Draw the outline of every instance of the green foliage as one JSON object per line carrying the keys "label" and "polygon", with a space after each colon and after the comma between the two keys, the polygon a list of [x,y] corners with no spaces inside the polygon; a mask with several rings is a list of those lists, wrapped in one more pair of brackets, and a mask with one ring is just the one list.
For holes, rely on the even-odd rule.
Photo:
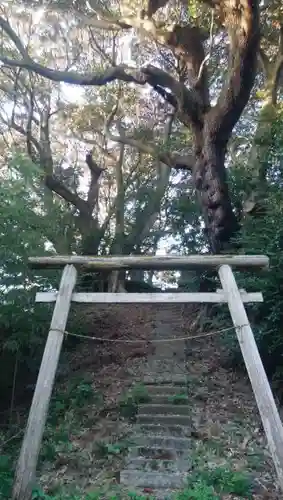
{"label": "green foliage", "polygon": [[132,500],[154,500],[155,497],[146,495],[139,495],[133,492],[129,492],[128,495],[128,497]]}
{"label": "green foliage", "polygon": [[[115,493],[111,493],[105,494],[104,490],[95,491],[85,494],[79,494],[61,493],[54,495],[49,495],[45,493],[42,489],[38,488],[33,490],[32,500],[106,500],[120,500],[125,499],[125,495],[120,494],[120,492]],[[132,500],[154,500],[154,496],[143,495],[139,495],[133,492],[128,492],[127,497]]]}
{"label": "green foliage", "polygon": [[215,468],[215,469],[203,471],[201,474],[202,480],[206,482],[207,485],[213,487],[217,491],[222,494],[232,494],[247,498],[247,497],[251,497],[251,486],[250,479],[246,475],[241,472],[235,471],[221,467]]}
{"label": "green foliage", "polygon": [[188,486],[176,496],[176,500],[220,500],[224,494],[236,495],[242,498],[251,498],[251,484],[249,479],[242,472],[234,471],[223,467],[219,467],[214,469],[210,468],[197,471],[188,478]]}
{"label": "green foliage", "polygon": [[129,393],[124,396],[119,403],[120,413],[122,417],[128,418],[133,421],[137,413],[139,404],[146,403],[150,401],[150,397],[145,386],[141,384],[136,384],[129,392]]}
{"label": "green foliage", "polygon": [[191,487],[185,488],[182,492],[178,493],[176,497],[176,500],[220,500],[220,496],[215,494],[213,488],[205,483],[201,480],[199,480]]}
{"label": "green foliage", "polygon": [[101,497],[100,493],[94,492],[95,493],[80,494],[58,493],[60,494],[52,495],[47,494],[40,488],[34,488],[32,496],[32,500],[99,500]]}
{"label": "green foliage", "polygon": [[[283,176],[282,163],[283,141],[283,110],[277,114],[276,120],[271,124],[273,132],[273,141],[270,146],[267,160],[268,170],[268,183],[265,188],[263,203],[264,213],[245,217],[239,238],[246,254],[267,254],[270,259],[270,267],[268,271],[245,273],[235,273],[238,285],[250,292],[255,291],[263,293],[264,302],[260,304],[249,305],[249,316],[264,365],[269,376],[278,387],[282,386],[283,374],[283,337],[282,333],[283,315],[283,296],[282,292],[283,274]],[[237,364],[241,363],[242,359],[234,331],[225,338],[231,353],[233,362]],[[238,166],[233,172],[234,192],[239,192],[242,188],[243,183],[248,182],[246,170]]]}
{"label": "green foliage", "polygon": [[101,395],[95,392],[91,382],[80,377],[81,378],[73,379],[63,388],[56,392],[52,398],[49,412],[48,421],[51,424],[56,424],[60,419],[64,418],[64,415],[71,410],[75,411],[93,402],[101,402]]}
{"label": "green foliage", "polygon": [[183,393],[178,394],[174,395],[168,397],[168,399],[169,403],[173,404],[180,405],[187,403],[187,394]]}
{"label": "green foliage", "polygon": [[50,319],[50,307],[40,305],[34,306],[34,296],[37,291],[50,288],[57,282],[57,273],[44,273],[40,276],[28,267],[28,256],[45,254],[49,235],[52,231],[52,221],[48,220],[40,214],[37,197],[32,187],[35,182],[40,180],[37,169],[29,162],[19,155],[15,155],[11,161],[10,170],[1,178],[0,191],[1,216],[0,221],[0,258],[1,262],[0,277],[0,350],[3,354],[0,371],[0,389],[3,405],[7,398],[11,398],[11,386],[15,374],[17,383],[23,378],[32,382],[32,375],[37,371],[44,341],[46,337],[47,323]]}
{"label": "green foliage", "polygon": [[13,476],[12,461],[10,456],[6,455],[0,455],[0,499],[10,499],[11,497],[11,491]]}
{"label": "green foliage", "polygon": [[70,433],[74,434],[80,427],[82,423],[81,414],[85,413],[85,409],[88,405],[93,404],[100,406],[102,402],[102,396],[94,390],[91,382],[82,378],[76,378],[64,386],[57,390],[51,400],[44,440],[40,455],[41,462],[45,461],[52,462],[55,460],[59,452],[67,454],[73,451],[72,443],[70,440]]}
{"label": "green foliage", "polygon": [[100,457],[101,458],[106,458],[108,459],[114,456],[125,454],[128,450],[130,444],[126,441],[117,442],[113,443],[106,443],[102,441],[99,441],[95,443],[96,447],[96,455]]}

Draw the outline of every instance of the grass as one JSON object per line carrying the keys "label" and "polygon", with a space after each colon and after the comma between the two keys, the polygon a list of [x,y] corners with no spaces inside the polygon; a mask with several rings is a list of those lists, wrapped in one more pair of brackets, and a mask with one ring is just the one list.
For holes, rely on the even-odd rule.
{"label": "grass", "polygon": [[188,402],[188,398],[186,393],[180,393],[168,397],[168,402],[171,404],[180,405],[185,404]]}
{"label": "grass", "polygon": [[223,495],[235,495],[240,498],[244,498],[248,499],[252,498],[252,485],[249,476],[243,472],[234,470],[224,467],[216,467],[214,468],[205,468],[202,470],[196,472],[188,478],[188,487],[181,493],[177,497],[178,500],[192,499],[199,500],[221,499]]}
{"label": "grass", "polygon": [[109,459],[111,456],[124,455],[128,451],[130,444],[129,442],[125,441],[118,442],[112,443],[106,443],[102,441],[98,441],[95,445],[96,445],[96,454],[101,458],[105,458]]}
{"label": "grass", "polygon": [[143,384],[136,384],[119,402],[120,415],[125,418],[129,419],[130,421],[134,421],[137,413],[139,404],[146,403],[150,402],[151,399],[146,388]]}
{"label": "grass", "polygon": [[[247,475],[242,472],[234,471],[224,467],[218,467],[213,469],[206,469],[195,473],[189,477],[187,485],[184,489],[178,492],[173,498],[175,500],[221,500],[224,495],[234,495],[238,498],[247,499],[252,499],[252,493],[251,482]],[[59,493],[54,496],[47,495],[40,490],[34,491],[33,500],[124,500],[128,499],[137,500],[154,500],[155,496],[139,495],[133,492],[124,492],[118,485],[115,491],[106,491],[102,489],[90,493],[82,494],[69,494]]]}
{"label": "grass", "polygon": [[[65,454],[69,459],[73,451],[73,445],[69,435],[74,435],[81,427],[83,423],[83,415],[90,404],[101,406],[102,398],[100,394],[94,391],[91,381],[87,381],[85,377],[74,379],[64,387],[60,387],[54,394],[51,400],[47,422],[42,446],[39,458],[39,467],[48,462],[54,463],[57,458]],[[15,460],[18,454],[22,437],[22,433],[15,445],[11,446],[11,432],[7,432],[5,436],[0,435],[0,450],[2,454],[0,456],[0,500],[10,499],[13,479]],[[36,489],[33,498],[38,498],[47,499],[56,497],[50,497],[42,492],[40,497]],[[10,444],[5,445],[5,441]]]}
{"label": "grass", "polygon": [[[55,392],[51,400],[42,446],[39,458],[39,471],[43,467],[45,471],[51,467],[47,464],[52,464],[53,475],[55,478],[63,465],[69,467],[72,474],[72,469],[77,472],[78,477],[88,473],[91,467],[95,467],[99,463],[99,467],[111,467],[111,472],[121,467],[121,461],[128,450],[130,443],[126,439],[114,437],[111,442],[101,439],[90,437],[91,451],[76,447],[76,436],[80,437],[84,430],[91,430],[99,419],[97,415],[103,408],[103,398],[93,387],[92,382],[85,377],[73,379],[64,386],[60,386]],[[121,493],[120,486],[113,490],[113,483],[93,492],[84,492],[78,483],[74,474],[67,490],[59,481],[47,481],[46,486],[35,486],[33,493],[32,500],[93,500],[105,498],[114,499],[127,498],[138,499],[147,498],[138,496],[133,492]],[[11,498],[11,492],[15,459],[19,451],[21,438],[13,449],[7,447],[7,454],[0,455],[0,500],[7,500]],[[150,400],[148,393],[142,383],[133,387],[117,405],[117,419],[121,414],[131,418],[136,412],[138,404],[144,403]],[[76,490],[71,486],[76,483]],[[2,439],[5,443],[6,435]],[[117,427],[114,421],[116,431]]]}
{"label": "grass", "polygon": [[154,497],[143,495],[139,495],[134,492],[129,492],[125,495],[119,493],[119,492],[115,493],[111,493],[106,497],[104,491],[97,491],[81,495],[79,494],[66,494],[62,493],[54,496],[46,495],[42,490],[38,489],[33,492],[32,500],[103,500],[107,498],[107,500],[120,500],[124,499],[139,500],[154,500]]}
{"label": "grass", "polygon": [[10,499],[11,497],[11,490],[13,478],[12,459],[10,456],[6,455],[0,455],[0,499]]}

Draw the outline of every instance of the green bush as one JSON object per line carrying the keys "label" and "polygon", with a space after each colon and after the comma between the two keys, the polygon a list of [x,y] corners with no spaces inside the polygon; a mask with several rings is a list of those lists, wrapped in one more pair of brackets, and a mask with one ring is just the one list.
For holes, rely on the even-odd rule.
{"label": "green bush", "polygon": [[220,496],[215,494],[213,488],[201,480],[197,480],[193,486],[186,488],[181,492],[177,494],[176,499],[177,500],[220,500]]}
{"label": "green bush", "polygon": [[251,483],[248,477],[243,472],[235,471],[222,467],[200,469],[188,477],[188,486],[176,495],[176,500],[220,500],[225,495],[236,495],[242,498],[251,498]]}
{"label": "green bush", "polygon": [[[235,276],[239,287],[251,292],[255,291],[262,292],[264,301],[257,304],[249,305],[247,309],[249,318],[266,371],[268,375],[279,388],[283,380],[283,337],[282,333],[283,317],[283,202],[282,193],[270,188],[268,195],[268,203],[265,215],[259,218],[248,218],[242,227],[241,240],[246,254],[266,254],[270,259],[270,267],[267,271],[256,272],[236,272]],[[233,363],[238,364],[242,363],[242,357],[234,329],[224,337],[231,354]]]}
{"label": "green bush", "polygon": [[[249,305],[247,309],[249,317],[260,353],[268,376],[279,389],[282,385],[283,377],[283,337],[282,333],[283,315],[283,181],[282,159],[283,149],[283,107],[278,107],[278,113],[276,118],[267,129],[267,136],[270,137],[270,126],[272,130],[272,141],[264,159],[266,168],[266,182],[259,201],[262,210],[257,213],[249,215],[244,215],[240,234],[237,239],[241,244],[240,253],[251,254],[266,254],[270,259],[270,270],[259,272],[241,272],[235,273],[238,286],[250,292],[262,292],[264,303]],[[242,160],[242,164],[240,163],[231,169],[230,181],[232,196],[235,205],[239,204],[255,184],[255,173],[249,163]],[[242,357],[236,337],[235,332],[231,332],[225,335],[226,344],[231,354],[232,362],[236,365],[242,365]],[[225,318],[226,324],[228,318],[231,325],[231,318],[227,314]]]}
{"label": "green bush", "polygon": [[0,499],[10,499],[11,497],[11,490],[13,478],[13,470],[11,457],[7,455],[0,455]]}
{"label": "green bush", "polygon": [[224,494],[233,494],[238,496],[247,498],[251,496],[251,484],[250,480],[246,475],[241,472],[235,471],[221,467],[216,468],[202,472],[201,476],[208,486],[212,486],[217,492]]}
{"label": "green bush", "polygon": [[188,398],[187,394],[183,393],[181,393],[179,394],[173,395],[168,397],[168,402],[172,404],[179,405],[186,404],[188,399]]}
{"label": "green bush", "polygon": [[148,403],[151,399],[149,395],[145,386],[141,384],[137,384],[120,400],[119,405],[120,413],[123,417],[131,420],[135,419],[138,409],[138,405],[144,403]]}

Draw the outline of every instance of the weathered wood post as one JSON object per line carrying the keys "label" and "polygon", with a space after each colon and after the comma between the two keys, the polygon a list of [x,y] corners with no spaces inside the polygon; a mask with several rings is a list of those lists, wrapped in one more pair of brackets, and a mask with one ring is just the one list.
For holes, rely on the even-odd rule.
{"label": "weathered wood post", "polygon": [[12,496],[12,500],[30,500],[36,472],[36,467],[46,421],[49,404],[60,354],[73,291],[76,281],[77,273],[76,268],[72,265],[66,265],[63,272],[59,290],[57,297],[49,332],[43,356],[35,390],[20,454],[16,470]]}
{"label": "weathered wood post", "polygon": [[283,429],[281,421],[266,374],[262,363],[254,337],[241,297],[236,281],[231,268],[229,265],[222,265],[219,269],[219,275],[224,292],[226,295],[230,312],[247,370],[260,414],[269,447],[271,453],[278,477],[279,484],[283,493]]}

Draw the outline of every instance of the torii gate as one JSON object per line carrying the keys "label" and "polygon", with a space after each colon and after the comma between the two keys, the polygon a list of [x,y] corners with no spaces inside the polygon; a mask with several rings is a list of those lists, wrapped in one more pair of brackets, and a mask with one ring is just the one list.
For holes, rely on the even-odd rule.
{"label": "torii gate", "polygon": [[[238,289],[232,268],[246,269],[251,268],[269,268],[269,258],[261,255],[200,255],[178,256],[111,256],[107,257],[63,256],[56,256],[49,257],[36,257],[28,259],[33,268],[64,267],[58,293],[46,292],[36,294],[36,302],[56,302],[34,394],[16,471],[12,496],[12,500],[30,500],[36,472],[36,467],[46,421],[48,409],[67,322],[71,301],[83,303],[228,303],[231,316],[255,397],[282,492],[283,492],[283,429],[281,421],[244,306],[247,302],[263,302],[262,293],[248,293]],[[142,269],[146,270],[208,268],[217,270],[223,289],[212,293],[73,293],[77,276],[77,268],[92,270],[113,270]]]}

